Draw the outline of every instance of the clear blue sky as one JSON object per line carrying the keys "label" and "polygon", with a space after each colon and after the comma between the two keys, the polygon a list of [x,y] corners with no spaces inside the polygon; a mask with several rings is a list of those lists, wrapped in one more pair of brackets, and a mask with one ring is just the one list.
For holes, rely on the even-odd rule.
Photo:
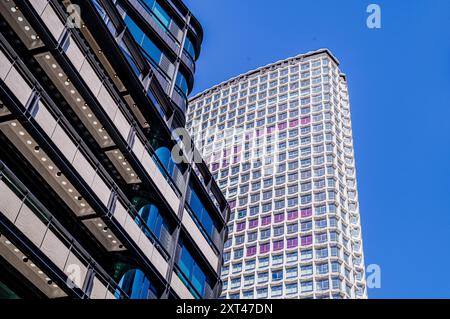
{"label": "clear blue sky", "polygon": [[[328,47],[341,62],[340,68],[348,76],[364,244],[366,264],[378,263],[382,270],[381,289],[369,289],[369,298],[450,298],[450,24],[450,0],[386,0],[382,1],[288,0],[273,1],[255,0],[184,0],[205,28],[205,37],[197,67],[195,93],[247,71],[272,62],[322,47]],[[382,11],[382,29],[372,31],[366,27],[366,6],[371,3],[380,4]]]}

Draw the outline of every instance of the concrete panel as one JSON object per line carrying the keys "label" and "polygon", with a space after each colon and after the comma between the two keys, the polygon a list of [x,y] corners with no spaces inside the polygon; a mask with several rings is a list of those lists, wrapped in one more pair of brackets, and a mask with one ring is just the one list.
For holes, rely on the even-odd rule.
{"label": "concrete panel", "polygon": [[152,264],[153,264],[160,274],[165,277],[167,273],[168,265],[167,261],[164,258],[158,250],[154,249],[151,259]]}
{"label": "concrete panel", "polygon": [[128,213],[124,206],[117,200],[116,199],[116,204],[114,213],[114,217],[120,225],[124,226],[125,224],[126,219],[128,215]]}
{"label": "concrete panel", "polygon": [[41,15],[48,3],[48,0],[29,0],[30,3],[39,16]]}
{"label": "concrete panel", "polygon": [[104,110],[105,112],[111,120],[114,120],[114,117],[118,109],[118,107],[103,84],[102,85],[98,94],[97,98],[100,104]]}
{"label": "concrete panel", "polygon": [[94,277],[93,284],[93,288],[91,292],[90,297],[92,299],[105,299],[107,293],[107,289],[99,279],[95,278]]}
{"label": "concrete panel", "polygon": [[22,201],[17,196],[3,181],[0,181],[0,211],[12,222],[14,222],[19,212],[22,205]]}
{"label": "concrete panel", "polygon": [[151,242],[145,235],[141,235],[139,241],[139,246],[141,250],[142,250],[149,260],[151,260],[151,258],[155,249],[154,245]]}
{"label": "concrete panel", "polygon": [[51,114],[41,101],[39,101],[37,106],[37,110],[34,115],[34,117],[37,122],[49,137],[51,137],[57,125],[56,119]]}
{"label": "concrete panel", "polygon": [[23,205],[21,209],[18,217],[15,223],[15,226],[32,241],[35,245],[39,247],[42,243],[47,228],[41,220],[32,212],[30,208],[25,205]]}
{"label": "concrete panel", "polygon": [[169,184],[164,195],[166,199],[170,206],[177,215],[179,207],[180,201],[180,200],[172,188],[171,188]]}
{"label": "concrete panel", "polygon": [[62,127],[58,125],[54,131],[51,137],[51,138],[54,143],[64,155],[69,162],[72,162],[74,158],[77,151],[77,147],[76,146],[65,132],[63,128]]}
{"label": "concrete panel", "polygon": [[133,240],[137,245],[139,242],[140,236],[143,235],[141,230],[136,223],[131,215],[128,215],[126,220],[125,222],[124,229]]}
{"label": "concrete panel", "polygon": [[102,84],[99,78],[87,60],[85,60],[80,70],[80,74],[84,81],[85,81],[89,88],[95,96],[97,96],[101,87]]}
{"label": "concrete panel", "polygon": [[176,273],[173,273],[172,276],[171,282],[170,284],[172,288],[181,299],[194,299],[194,297],[183,283]]}
{"label": "concrete panel", "polygon": [[25,106],[31,94],[32,90],[31,88],[15,68],[11,68],[4,81],[5,83],[8,87],[21,103]]}
{"label": "concrete panel", "polygon": [[139,160],[141,160],[145,150],[143,143],[141,142],[137,136],[136,136],[134,140],[133,147],[132,145],[132,150],[134,154],[138,159]]}
{"label": "concrete panel", "polygon": [[96,174],[92,183],[91,187],[96,195],[101,201],[107,207],[111,191],[110,189],[98,174]]}
{"label": "concrete panel", "polygon": [[126,142],[127,138],[128,140],[128,135],[130,131],[131,127],[128,121],[125,117],[120,110],[117,110],[114,120],[115,121],[113,121],[117,129]]}
{"label": "concrete panel", "polygon": [[156,165],[148,152],[144,152],[141,161],[141,163],[143,167],[148,173],[151,178],[157,168]]}
{"label": "concrete panel", "polygon": [[0,52],[0,79],[4,80],[6,76],[10,70],[12,66],[11,62],[8,59],[1,50]]}
{"label": "concrete panel", "polygon": [[194,240],[199,249],[206,258],[211,265],[213,269],[217,269],[219,260],[218,257],[192,218],[188,212],[184,210],[182,221],[183,226],[187,229],[189,233]]}
{"label": "concrete panel", "polygon": [[73,166],[85,181],[88,185],[92,185],[93,180],[96,173],[94,169],[91,164],[87,161],[85,157],[81,152],[82,151],[78,150],[75,155],[73,160],[72,163]]}
{"label": "concrete panel", "polygon": [[41,17],[47,27],[50,31],[50,32],[56,40],[60,40],[59,39],[64,29],[64,25],[63,24],[59,18],[56,13],[50,5],[47,5],[44,9],[41,15]]}
{"label": "concrete panel", "polygon": [[81,71],[80,70],[85,60],[85,56],[79,48],[75,41],[72,37],[69,37],[68,42],[68,44],[65,50],[66,54],[77,71]]}
{"label": "concrete panel", "polygon": [[45,255],[49,257],[51,261],[61,269],[64,269],[65,263],[69,254],[69,250],[51,231],[47,231],[45,237],[41,246],[41,249]]}

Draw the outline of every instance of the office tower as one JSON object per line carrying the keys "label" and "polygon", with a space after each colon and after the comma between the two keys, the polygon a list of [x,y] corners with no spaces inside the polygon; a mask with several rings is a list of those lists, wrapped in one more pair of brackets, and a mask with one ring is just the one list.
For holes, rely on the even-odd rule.
{"label": "office tower", "polygon": [[222,274],[223,286],[222,298],[366,298],[366,293],[362,245],[357,194],[352,135],[346,76],[340,72],[338,61],[326,48],[274,63],[243,74],[215,86],[193,97],[189,105],[187,127],[224,193],[232,210],[229,223],[229,236],[225,246]]}
{"label": "office tower", "polygon": [[0,2],[1,17],[0,56],[0,298],[56,298],[216,298],[221,290],[220,270],[229,206],[203,161],[191,164],[188,160],[175,162],[170,154],[173,147],[182,143],[171,138],[173,130],[185,125],[186,96],[192,88],[195,61],[199,53],[202,39],[202,27],[181,0],[131,1],[91,0],[31,0],[27,1],[8,0]]}

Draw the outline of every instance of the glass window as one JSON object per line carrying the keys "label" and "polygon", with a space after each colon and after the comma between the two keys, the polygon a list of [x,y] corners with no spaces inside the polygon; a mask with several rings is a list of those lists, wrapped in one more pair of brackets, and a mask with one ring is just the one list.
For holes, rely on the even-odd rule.
{"label": "glass window", "polygon": [[193,60],[197,59],[196,58],[196,55],[194,46],[192,42],[189,37],[188,35],[185,40],[184,49]]}
{"label": "glass window", "polygon": [[202,296],[204,295],[206,285],[209,281],[209,279],[203,271],[201,267],[197,263],[185,245],[182,242],[180,245],[180,255],[178,263],[180,270],[188,281],[189,281],[198,293]]}
{"label": "glass window", "polygon": [[261,272],[263,273],[259,273],[258,276],[258,283],[262,283],[267,282],[269,277],[268,276],[268,272]]}
{"label": "glass window", "polygon": [[189,205],[192,210],[199,221],[207,233],[211,238],[214,238],[214,233],[217,232],[215,224],[210,214],[203,204],[201,200],[191,186],[191,192],[189,201]]}
{"label": "glass window", "polygon": [[167,13],[160,5],[159,3],[155,1],[153,4],[153,6],[151,8],[153,12],[157,18],[156,22],[157,22],[166,28],[169,28],[171,20],[170,16]]}
{"label": "glass window", "polygon": [[293,267],[291,268],[287,268],[286,271],[286,276],[287,280],[289,278],[293,278],[297,277],[298,273],[297,267]]}
{"label": "glass window", "polygon": [[184,94],[186,97],[188,94],[188,86],[187,81],[184,75],[180,72],[178,72],[175,84]]}
{"label": "glass window", "polygon": [[155,63],[159,65],[160,60],[162,55],[162,51],[146,36],[145,36],[142,42],[141,46],[145,52]]}
{"label": "glass window", "polygon": [[[131,269],[124,273],[118,285],[131,299],[157,299],[157,292],[155,287],[142,271],[138,269]],[[118,289],[115,294],[117,298],[120,298],[120,292]]]}
{"label": "glass window", "polygon": [[144,35],[143,31],[138,27],[136,23],[132,20],[130,16],[126,15],[124,19],[126,26],[127,24],[128,29],[131,33],[136,42],[141,45]]}
{"label": "glass window", "polygon": [[[138,213],[141,217],[143,222],[147,225],[148,229],[144,229],[144,233],[148,236],[152,237],[153,236],[157,238],[165,249],[170,249],[172,244],[171,242],[172,238],[172,229],[158,208],[158,207],[150,203],[143,205],[139,210]],[[133,202],[135,205],[137,201],[142,201],[139,199],[134,199]],[[140,225],[140,220],[137,220],[138,225]],[[150,229],[151,235],[149,232]]]}

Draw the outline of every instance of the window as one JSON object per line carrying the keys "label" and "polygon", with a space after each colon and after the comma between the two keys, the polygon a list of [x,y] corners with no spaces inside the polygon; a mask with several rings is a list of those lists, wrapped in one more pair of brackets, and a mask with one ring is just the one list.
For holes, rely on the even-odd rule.
{"label": "window", "polygon": [[332,280],[332,289],[341,289],[342,283],[340,279],[336,277],[333,277]]}
{"label": "window", "polygon": [[234,243],[237,245],[239,245],[243,243],[244,241],[244,236],[242,235],[240,236],[236,236],[234,239]]}
{"label": "window", "polygon": [[260,253],[262,253],[260,254],[265,253],[269,252],[270,248],[270,247],[269,243],[262,243],[264,244],[260,244]]}
{"label": "window", "polygon": [[303,208],[305,209],[301,209],[301,217],[304,218],[308,217],[312,215],[312,209],[310,208]]}
{"label": "window", "polygon": [[[238,219],[239,219],[243,218],[247,216],[247,212],[246,209],[241,209],[243,210],[239,210],[237,215]],[[245,205],[247,203],[245,202],[241,202],[241,199],[239,204],[241,205]]]}
{"label": "window", "polygon": [[270,229],[263,229],[265,230],[260,230],[260,239],[262,240],[266,239],[270,237],[271,233]]}
{"label": "window", "polygon": [[307,179],[311,177],[311,171],[309,170],[305,170],[307,171],[302,171],[300,177],[301,175],[302,179]]}
{"label": "window", "polygon": [[283,255],[274,255],[276,256],[272,256],[272,264],[275,265],[282,264],[283,262]]}
{"label": "window", "polygon": [[[325,228],[327,225],[327,221],[325,218],[323,219],[316,220],[316,228]],[[325,239],[326,241],[326,238]]]}
{"label": "window", "polygon": [[284,213],[278,213],[280,214],[275,214],[274,217],[274,221],[275,223],[282,222],[284,219]]}
{"label": "window", "polygon": [[321,249],[317,249],[316,252],[316,258],[324,258],[328,257],[328,250],[327,248],[323,248]]}
{"label": "window", "polygon": [[298,254],[295,250],[295,252],[286,253],[286,262],[296,262],[298,259]]}
{"label": "window", "polygon": [[311,281],[304,281],[306,282],[301,282],[301,292],[309,292],[313,290],[313,282]]}
{"label": "window", "polygon": [[251,232],[253,233],[248,233],[248,242],[252,242],[257,240],[257,232]]}
{"label": "window", "polygon": [[273,230],[273,236],[280,236],[284,234],[284,226],[280,226],[278,227],[274,227]]}
{"label": "window", "polygon": [[316,267],[316,273],[319,274],[324,274],[328,273],[328,263],[325,263],[321,264],[317,264]]}
{"label": "window", "polygon": [[251,246],[247,248],[247,256],[252,256],[256,254],[256,246]]}
{"label": "window", "polygon": [[192,60],[194,60],[196,59],[196,55],[194,46],[191,40],[190,39],[189,34],[186,38],[184,48],[185,52],[187,52],[189,56],[190,56]]}
{"label": "window", "polygon": [[208,235],[212,238],[214,238],[214,234],[218,232],[217,231],[215,223],[211,217],[210,213],[205,207],[197,194],[193,189],[191,184],[191,190],[190,194],[189,205],[198,221],[199,221]]}
{"label": "window", "polygon": [[323,243],[327,241],[327,233],[320,233],[322,234],[317,234],[316,237],[316,242],[319,243]]}
{"label": "window", "polygon": [[287,227],[287,232],[288,234],[297,233],[298,229],[298,224],[296,223],[294,224],[288,224]]}
{"label": "window", "polygon": [[269,215],[270,216],[265,216],[261,217],[261,224],[262,226],[270,224],[271,220],[271,216]]}
{"label": "window", "polygon": [[[156,288],[153,284],[145,275],[141,270],[137,269],[131,269],[125,272],[119,282],[118,286],[132,299],[156,299],[158,296],[158,292]],[[116,297],[118,293],[117,291]]]}
{"label": "window", "polygon": [[329,288],[329,280],[327,279],[325,280],[320,280],[316,282],[317,289],[320,290],[328,290]]}
{"label": "window", "polygon": [[[167,243],[167,239],[171,236],[172,232],[172,228],[166,219],[161,213],[158,207],[150,203],[146,203],[146,201],[136,197],[133,201],[134,203],[138,202],[142,203],[143,202],[145,203],[139,210],[138,214],[141,216],[142,220],[148,227],[148,229],[144,229],[144,233],[148,236],[153,236],[157,238],[162,244],[166,248],[168,248],[169,243]],[[142,222],[138,219],[138,226]],[[150,235],[149,230],[151,233]]]}
{"label": "window", "polygon": [[242,231],[245,229],[245,222],[240,222],[242,223],[237,223],[236,226],[236,230],[237,232]]}
{"label": "window", "polygon": [[259,288],[261,289],[257,289],[257,298],[267,298],[268,296],[268,289],[266,288]]}
{"label": "window", "polygon": [[235,288],[240,287],[241,282],[241,278],[239,277],[237,278],[232,278],[231,281],[230,286],[232,289]]}
{"label": "window", "polygon": [[301,259],[302,261],[312,259],[312,250],[310,249],[306,250],[302,250],[301,253]]}
{"label": "window", "polygon": [[289,283],[291,284],[286,284],[286,294],[294,294],[298,292],[298,287],[297,283]]}
{"label": "window", "polygon": [[312,229],[312,222],[310,221],[306,221],[308,222],[302,222],[301,225],[301,231],[306,232],[304,231],[308,231]]}
{"label": "window", "polygon": [[179,90],[181,90],[184,95],[188,96],[188,86],[187,81],[184,75],[180,72],[178,72],[175,83]]}
{"label": "window", "polygon": [[268,266],[269,264],[269,258],[267,257],[262,257],[258,259],[259,264],[259,268],[263,268]]}
{"label": "window", "polygon": [[223,265],[222,270],[221,274],[223,275],[227,275],[229,272],[229,266],[227,265],[228,266],[224,266]]}
{"label": "window", "polygon": [[297,267],[293,267],[291,268],[286,268],[286,279],[288,279],[297,277],[298,273]]}
{"label": "window", "polygon": [[243,257],[243,249],[236,249],[238,250],[234,250],[234,259],[238,259]]}
{"label": "window", "polygon": [[245,270],[251,270],[255,269],[256,264],[256,260],[254,259],[246,261],[245,268]]}
{"label": "window", "polygon": [[276,286],[272,286],[272,297],[277,297],[282,295],[282,285],[278,285]]}
{"label": "window", "polygon": [[272,271],[272,281],[278,281],[283,279],[283,272],[282,270],[278,270],[276,271]]}
{"label": "window", "polygon": [[298,218],[298,211],[292,211],[288,212],[288,220],[294,220]]}
{"label": "window", "polygon": [[284,245],[284,240],[280,240],[278,241],[274,241],[273,244],[273,251],[278,251],[283,249]]}
{"label": "window", "polygon": [[300,267],[301,275],[304,276],[309,276],[313,274],[313,266],[311,265],[304,265]]}
{"label": "window", "polygon": [[258,283],[263,283],[268,282],[269,278],[268,272],[263,272],[258,274]]}
{"label": "window", "polygon": [[287,241],[287,248],[294,248],[298,246],[298,238],[296,237],[294,238],[288,238]]}
{"label": "window", "polygon": [[193,257],[187,248],[183,243],[180,243],[180,251],[181,251],[178,262],[178,266],[185,277],[192,285],[195,289],[198,294],[203,297],[205,292],[205,288],[207,284],[208,284],[210,280],[205,273],[202,268]]}
{"label": "window", "polygon": [[246,286],[253,285],[254,283],[254,279],[255,279],[254,275],[247,275],[249,276],[244,276],[244,285]]}
{"label": "window", "polygon": [[254,228],[258,226],[258,219],[256,218],[257,219],[253,219],[249,221],[249,229],[250,229]]}
{"label": "window", "polygon": [[234,263],[232,266],[232,271],[233,273],[237,273],[241,271],[242,269],[242,262],[237,262],[239,263]]}

